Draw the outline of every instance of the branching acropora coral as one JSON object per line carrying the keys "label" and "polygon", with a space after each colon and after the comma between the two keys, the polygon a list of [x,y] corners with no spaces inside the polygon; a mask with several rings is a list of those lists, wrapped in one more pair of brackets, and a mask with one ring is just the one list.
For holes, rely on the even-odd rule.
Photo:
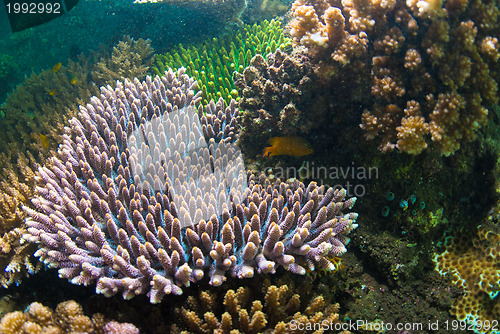
{"label": "branching acropora coral", "polygon": [[185,306],[176,309],[179,321],[171,328],[170,333],[183,333],[181,329],[187,329],[195,333],[213,333],[219,331],[230,333],[250,333],[271,332],[276,334],[283,333],[310,333],[314,330],[304,330],[308,328],[318,328],[314,333],[323,333],[324,327],[322,330],[318,325],[322,323],[334,324],[339,321],[338,309],[340,305],[328,303],[323,296],[308,296],[300,294],[300,288],[294,288],[294,284],[271,285],[265,281],[261,291],[247,287],[241,287],[236,290],[228,290],[221,301],[217,295],[209,291],[202,291],[197,297],[189,296]]}
{"label": "branching acropora coral", "polygon": [[[97,86],[90,81],[91,64],[90,59],[80,56],[78,62],[69,61],[66,67],[60,64],[52,69],[31,75],[15,91],[11,93],[2,107],[5,116],[0,120],[0,124],[5,131],[0,132],[0,140],[3,144],[0,149],[0,175],[2,180],[0,184],[0,284],[6,286],[18,281],[27,274],[36,271],[39,265],[32,263],[33,245],[21,242],[21,237],[25,230],[24,222],[26,215],[21,209],[21,205],[29,205],[28,200],[34,193],[34,166],[41,163],[55,152],[51,152],[62,142],[62,133],[70,118],[76,115],[79,103],[87,102],[91,96],[98,93]],[[126,37],[114,50],[113,54],[100,57],[100,61],[93,67],[93,75],[104,83],[123,79],[122,75],[143,75],[152,52],[148,42],[141,40],[134,42]],[[117,70],[118,62],[121,69]]]}
{"label": "branching acropora coral", "polygon": [[[356,198],[347,199],[345,190],[326,189],[313,183],[306,187],[298,181],[287,183],[278,181],[272,184],[263,177],[257,182],[243,172],[241,154],[231,142],[234,138],[234,117],[238,114],[234,101],[224,110],[222,101],[203,107],[198,105],[201,93],[195,93],[196,82],[180,69],[177,73],[167,72],[164,77],[148,78],[143,82],[126,80],[115,89],[102,88],[100,98],[94,97],[86,107],[81,107],[79,117],[72,120],[58,155],[38,170],[36,196],[33,200],[36,210],[25,208],[29,215],[27,240],[39,243],[40,247],[36,254],[48,265],[59,268],[59,274],[77,284],[97,283],[97,292],[111,295],[121,292],[126,299],[147,292],[152,303],[159,302],[166,293],[181,294],[182,288],[207,276],[213,286],[221,285],[228,275],[244,278],[252,277],[255,272],[274,273],[279,266],[298,274],[305,274],[307,268],[312,270],[317,266],[331,271],[335,265],[327,259],[345,253],[348,233],[355,228],[356,213],[343,213],[354,205]],[[201,117],[200,125],[195,109]]]}
{"label": "branching acropora coral", "polygon": [[[366,109],[362,117],[361,127],[365,130],[367,140],[381,136],[379,147],[383,152],[395,149],[415,155],[429,148],[447,156],[459,149],[461,143],[474,140],[477,130],[487,122],[488,107],[499,101],[497,96],[499,75],[497,61],[499,53],[498,46],[498,10],[493,2],[478,0],[444,2],[439,0],[344,1],[335,4],[322,0],[296,0],[292,7],[294,19],[289,24],[294,46],[304,45],[317,68],[316,72],[336,83],[341,80],[343,85],[349,85],[351,72],[361,70],[363,76],[371,76],[371,99],[363,98]],[[360,91],[358,95],[367,95],[362,89],[366,84],[352,81]]]}
{"label": "branching acropora coral", "polygon": [[92,74],[92,78],[98,86],[106,85],[110,84],[113,85],[119,80],[138,78],[142,80],[146,75],[152,62],[152,57],[154,50],[151,46],[151,40],[138,39],[136,42],[129,36],[124,36],[122,40],[113,48],[111,56],[107,55],[103,55],[96,63],[93,67]]}
{"label": "branching acropora coral", "polygon": [[185,47],[180,44],[177,49],[165,54],[156,55],[152,71],[155,75],[161,75],[169,68],[177,69],[181,67],[186,67],[186,73],[196,79],[202,92],[202,103],[206,104],[211,100],[218,100],[221,96],[228,104],[232,98],[237,98],[238,94],[233,81],[233,71],[242,72],[249,64],[252,57],[259,53],[265,56],[279,48],[284,51],[292,42],[284,36],[280,20],[274,20],[264,21],[258,24],[246,25],[241,29],[220,38],[215,38],[201,45]]}
{"label": "branching acropora coral", "polygon": [[30,304],[25,312],[16,311],[4,315],[0,323],[0,332],[4,334],[37,334],[42,333],[65,334],[81,333],[94,334],[100,333],[107,334],[138,334],[139,330],[134,325],[127,323],[120,323],[113,321],[107,322],[101,314],[95,314],[90,318],[84,315],[82,308],[79,304],[72,300],[58,303],[55,311],[37,302]]}

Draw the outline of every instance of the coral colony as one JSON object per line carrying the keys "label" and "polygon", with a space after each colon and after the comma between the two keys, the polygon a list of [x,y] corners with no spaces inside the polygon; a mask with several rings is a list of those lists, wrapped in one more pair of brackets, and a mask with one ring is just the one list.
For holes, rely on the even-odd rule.
{"label": "coral colony", "polygon": [[121,292],[126,299],[146,292],[152,303],[159,303],[166,294],[182,294],[182,288],[207,276],[211,285],[219,286],[229,277],[250,278],[256,273],[274,273],[279,266],[300,275],[318,266],[332,271],[335,267],[330,258],[345,253],[348,233],[355,228],[356,213],[344,213],[354,205],[356,198],[346,199],[345,190],[324,189],[311,182],[307,187],[299,181],[272,183],[263,176],[258,178],[244,172],[240,151],[234,144],[237,109],[233,100],[225,109],[223,100],[200,106],[201,92],[196,93],[196,82],[180,69],[176,73],[169,71],[162,77],[118,83],[116,89],[102,87],[100,97],[94,97],[86,107],[81,106],[79,117],[72,118],[57,156],[38,170],[36,193],[33,203],[37,210],[24,207],[29,216],[26,240],[40,244],[36,255],[49,266],[59,268],[59,274],[77,284],[97,283],[96,291],[110,296]]}

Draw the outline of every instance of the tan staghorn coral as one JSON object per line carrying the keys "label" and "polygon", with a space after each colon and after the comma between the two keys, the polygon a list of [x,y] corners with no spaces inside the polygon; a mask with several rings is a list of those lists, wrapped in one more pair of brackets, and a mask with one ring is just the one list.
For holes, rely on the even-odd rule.
{"label": "tan staghorn coral", "polygon": [[[262,332],[285,333],[323,333],[323,329],[317,326],[322,323],[334,324],[339,322],[338,315],[338,304],[330,304],[323,296],[311,295],[304,286],[297,287],[290,281],[272,286],[269,280],[265,280],[262,288],[241,287],[236,290],[229,289],[221,300],[215,293],[207,291],[201,291],[197,297],[191,296],[187,299],[186,306],[176,308],[175,312],[178,316],[178,322],[172,326],[171,333],[180,333],[186,329],[193,333],[255,333]],[[310,284],[306,284],[311,289]]]}
{"label": "tan staghorn coral", "polygon": [[[335,7],[330,7],[325,3],[310,1],[296,0],[292,6],[292,11],[295,18],[289,25],[290,33],[293,38],[294,46],[302,45],[306,47],[312,58],[317,60],[320,65],[316,73],[328,72],[332,70],[327,68],[331,65],[331,60],[344,65],[350,62],[352,58],[357,58],[365,53],[368,42],[366,33],[362,32],[351,34],[346,30],[346,21],[340,9]],[[318,12],[318,7],[322,9]]]}
{"label": "tan staghorn coral", "polygon": [[460,233],[455,237],[447,239],[445,252],[435,256],[436,269],[441,275],[450,274],[454,284],[464,289],[464,295],[457,300],[450,311],[459,321],[467,321],[470,325],[485,324],[484,328],[479,328],[478,333],[491,333],[491,327],[500,315],[500,305],[498,301],[498,295],[500,291],[500,273],[499,269],[500,243],[500,236],[496,226],[487,222],[477,228],[477,234],[465,233]]}
{"label": "tan staghorn coral", "polygon": [[124,36],[122,40],[114,47],[110,56],[106,54],[99,58],[92,71],[92,78],[98,86],[104,86],[109,84],[113,86],[116,85],[116,81],[119,80],[138,78],[142,80],[146,75],[152,62],[152,57],[154,50],[151,46],[151,40],[138,39],[136,42],[129,36]]}
{"label": "tan staghorn coral", "polygon": [[[28,243],[22,242],[21,237],[26,231],[24,224],[25,214],[21,208],[21,203],[26,203],[32,195],[34,186],[33,181],[34,173],[28,166],[29,163],[25,155],[19,155],[18,164],[15,168],[12,164],[2,159],[2,164],[4,168],[1,173],[2,179],[0,182],[0,268],[2,273],[0,276],[0,283],[4,288],[18,281],[28,273],[32,274],[40,268],[40,264],[32,255],[36,249],[36,246]],[[4,153],[1,158],[5,158]]]}
{"label": "tan staghorn coral", "polygon": [[401,121],[401,125],[396,128],[398,140],[396,144],[399,150],[403,150],[411,154],[417,154],[427,148],[427,144],[423,138],[429,133],[429,126],[425,121],[424,117],[421,116],[419,103],[415,101],[408,101],[407,106],[404,111],[405,115]]}
{"label": "tan staghorn coral", "polygon": [[0,332],[4,334],[75,334],[79,333],[94,334],[115,334],[114,328],[122,328],[122,334],[138,334],[139,330],[135,326],[125,323],[120,324],[113,321],[107,322],[101,314],[96,313],[91,318],[84,315],[82,307],[76,301],[70,300],[58,304],[55,311],[37,302],[32,303],[24,313],[19,311],[12,312],[4,315],[0,323]]}
{"label": "tan staghorn coral", "polygon": [[500,57],[499,48],[499,43],[498,39],[499,38],[488,36],[482,40],[480,45],[481,49],[480,48],[481,53],[487,56],[496,62]]}

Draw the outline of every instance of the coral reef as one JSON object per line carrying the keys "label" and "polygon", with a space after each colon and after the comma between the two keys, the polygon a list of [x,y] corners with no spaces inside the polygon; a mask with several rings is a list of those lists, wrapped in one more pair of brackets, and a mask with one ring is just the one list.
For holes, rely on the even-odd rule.
{"label": "coral reef", "polygon": [[27,203],[29,198],[33,192],[33,178],[34,174],[22,158],[18,159],[21,166],[20,169],[24,169],[24,179],[20,180],[18,175],[13,172],[12,166],[5,166],[7,167],[2,174],[6,174],[6,178],[0,181],[0,268],[2,272],[0,276],[0,283],[4,288],[18,281],[28,273],[32,274],[40,268],[40,263],[33,258],[33,254],[36,249],[35,245],[22,242],[22,236],[26,231],[24,224],[25,215],[20,207],[20,203]]}
{"label": "coral reef", "polygon": [[[10,162],[2,161],[3,169],[0,174],[3,178],[0,182],[0,267],[1,271],[0,278],[0,283],[4,288],[15,282],[19,282],[21,278],[28,274],[32,274],[40,268],[40,263],[33,258],[33,254],[37,246],[22,241],[22,236],[26,231],[24,224],[26,216],[21,207],[21,203],[27,203],[33,194],[34,186],[34,172],[29,166],[29,162],[25,154],[20,154],[17,161],[18,165],[14,167]],[[34,161],[32,155],[30,161]]]}
{"label": "coral reef", "polygon": [[178,321],[170,328],[170,333],[183,333],[183,328],[193,333],[211,333],[215,332],[248,333],[268,332],[279,333],[321,333],[325,332],[324,324],[331,326],[336,323],[340,322],[338,313],[339,305],[330,303],[324,296],[304,293],[304,287],[298,288],[290,281],[285,284],[271,285],[269,281],[264,281],[262,288],[239,287],[236,291],[231,289],[226,292],[222,300],[214,293],[210,291],[201,291],[197,297],[191,296],[187,298],[186,305],[175,309]]}
{"label": "coral reef", "polygon": [[120,42],[114,47],[110,56],[106,54],[101,56],[97,62],[93,65],[92,74],[92,78],[98,86],[104,86],[109,84],[114,86],[117,80],[131,79],[135,78],[144,79],[153,61],[152,57],[154,53],[150,40],[139,39],[135,41],[129,36],[124,36]]}
{"label": "coral reef", "polygon": [[[40,265],[32,263],[33,245],[22,242],[20,238],[25,231],[24,222],[26,215],[21,209],[22,204],[29,205],[28,199],[32,197],[34,188],[34,168],[56,152],[52,151],[62,142],[62,133],[70,118],[76,115],[78,104],[87,102],[91,96],[98,93],[97,85],[90,80],[90,72],[104,84],[121,79],[123,75],[139,75],[148,69],[146,65],[152,52],[147,41],[140,40],[135,42],[127,37],[114,48],[112,56],[102,51],[98,64],[91,65],[91,59],[80,56],[78,62],[69,61],[67,65],[57,64],[51,69],[30,76],[9,95],[2,108],[5,115],[0,121],[0,126],[5,130],[0,132],[0,140],[3,144],[0,150],[0,174],[2,178],[0,185],[0,267],[2,271],[0,282],[3,286],[9,285],[27,274],[35,272]],[[121,53],[131,51],[135,52],[125,56]],[[122,70],[112,71],[121,65]]]}
{"label": "coral reef", "polygon": [[62,334],[66,333],[109,334],[139,334],[139,330],[134,325],[127,323],[120,323],[113,321],[107,322],[101,314],[95,314],[90,318],[84,315],[82,308],[77,302],[70,300],[58,304],[55,311],[37,302],[32,303],[25,312],[16,311],[4,315],[0,323],[0,332],[4,334],[34,334],[45,333]]}
{"label": "coral reef", "polygon": [[235,72],[234,77],[235,84],[241,97],[237,105],[242,112],[240,123],[243,127],[239,139],[243,152],[253,157],[261,153],[263,148],[270,137],[281,136],[298,136],[306,134],[318,125],[324,108],[316,107],[313,96],[315,77],[311,67],[300,53],[290,56],[278,49],[275,53],[269,54],[266,61],[263,56],[259,54],[253,57],[248,67],[241,73]]}
{"label": "coral reef", "polygon": [[14,92],[9,95],[6,101],[2,106],[5,116],[0,122],[3,131],[0,132],[0,140],[3,144],[0,150],[0,174],[2,178],[0,185],[0,230],[1,236],[0,267],[2,271],[0,278],[1,285],[6,286],[17,281],[27,274],[36,271],[39,265],[32,262],[33,246],[21,241],[21,236],[25,232],[24,221],[26,215],[21,209],[21,204],[28,204],[28,199],[33,195],[34,185],[34,166],[49,157],[52,151],[59,143],[58,137],[63,130],[63,124],[75,114],[77,104],[82,101],[77,96],[86,99],[98,91],[88,82],[90,65],[88,59],[81,57],[78,63],[70,61],[67,66],[62,66],[56,72],[49,70],[33,75],[25,80]]}
{"label": "coral reef", "polygon": [[[491,333],[495,322],[500,317],[500,303],[498,303],[498,295],[500,291],[500,274],[499,267],[500,235],[496,226],[488,222],[477,227],[477,234],[462,233],[446,239],[446,250],[441,254],[435,256],[434,261],[436,265],[436,270],[442,275],[451,274],[453,283],[464,289],[464,295],[457,299],[450,312],[459,320],[468,322],[477,333]],[[482,328],[476,326],[483,324]]]}
{"label": "coral reef", "polygon": [[[91,84],[90,71],[90,59],[80,56],[79,61],[75,63],[69,59],[67,66],[61,66],[57,71],[51,70],[46,70],[38,74],[33,74],[20,85],[7,98],[2,107],[5,115],[0,124],[5,130],[0,132],[0,139],[3,144],[0,152],[5,154],[2,160],[15,162],[15,157],[10,156],[20,152],[30,151],[38,162],[42,161],[48,156],[46,151],[56,148],[59,142],[57,138],[63,131],[68,119],[76,115],[78,104],[87,100],[99,90]],[[39,134],[48,137],[47,145],[41,143]]]}
{"label": "coral reef", "polygon": [[231,99],[238,97],[233,80],[233,72],[237,71],[241,73],[249,64],[252,57],[258,54],[266,55],[273,52],[278,48],[285,50],[292,41],[284,36],[280,21],[274,19],[269,22],[265,21],[251,25],[246,25],[242,28],[219,38],[214,38],[200,45],[190,46],[186,48],[180,45],[175,49],[167,53],[155,56],[155,62],[152,67],[152,72],[157,75],[161,75],[170,68],[175,69],[185,66],[187,74],[195,78],[198,82],[198,86],[202,91],[202,103],[207,105],[210,100],[218,100],[221,96],[228,104]]}
{"label": "coral reef", "polygon": [[316,72],[335,83],[348,80],[352,71],[362,71],[365,77],[371,76],[371,98],[362,83],[358,87],[366,96],[363,100],[366,109],[362,117],[362,127],[368,140],[381,136],[379,147],[383,152],[395,149],[412,154],[418,154],[430,147],[446,157],[458,150],[461,143],[475,139],[477,130],[485,124],[491,103],[497,103],[498,60],[498,10],[493,2],[477,0],[465,1],[458,4],[445,3],[444,8],[441,1],[345,1],[340,4],[331,5],[329,1],[315,0],[296,0],[292,7],[294,18],[289,25],[294,45],[304,45],[316,67]]}
{"label": "coral reef", "polygon": [[[176,74],[171,71],[152,80],[119,83],[116,89],[102,87],[100,98],[94,97],[86,107],[81,107],[79,118],[72,119],[59,154],[37,171],[37,195],[32,201],[37,210],[24,207],[28,214],[26,239],[41,244],[36,254],[49,266],[58,267],[60,276],[70,279],[74,284],[89,284],[97,281],[96,291],[109,296],[121,292],[126,299],[147,292],[151,302],[159,302],[166,293],[182,294],[181,287],[208,276],[211,285],[218,286],[226,280],[226,274],[242,278],[252,277],[255,272],[274,273],[279,266],[300,275],[317,267],[332,271],[336,266],[328,259],[345,253],[348,233],[355,228],[356,213],[343,213],[354,205],[356,198],[346,199],[346,191],[332,188],[327,190],[312,183],[307,186],[297,181],[285,183],[278,180],[273,184],[263,177],[256,181],[244,173],[241,155],[234,145],[234,118],[237,114],[234,101],[224,111],[222,102],[196,107],[202,93],[195,93],[196,82],[180,69]],[[200,126],[195,109],[202,118]]]}

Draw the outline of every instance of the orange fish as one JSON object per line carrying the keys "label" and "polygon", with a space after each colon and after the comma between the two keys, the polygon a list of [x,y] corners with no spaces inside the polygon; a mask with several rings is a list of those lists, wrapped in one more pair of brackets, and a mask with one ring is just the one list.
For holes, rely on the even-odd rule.
{"label": "orange fish", "polygon": [[70,83],[74,85],[76,85],[78,83],[78,79],[77,79],[76,75],[73,75],[71,78]]}
{"label": "orange fish", "polygon": [[56,92],[56,89],[52,89],[51,92],[50,90],[48,94],[51,96],[55,96]]}
{"label": "orange fish", "polygon": [[62,63],[60,62],[56,64],[52,67],[52,71],[53,73],[57,73],[60,69],[62,65]]}
{"label": "orange fish", "polygon": [[271,146],[264,149],[263,156],[268,157],[282,155],[296,156],[296,157],[308,155],[314,153],[314,151],[309,142],[302,138],[298,137],[271,137],[268,142]]}
{"label": "orange fish", "polygon": [[49,140],[47,136],[40,133],[37,135],[33,133],[31,133],[30,136],[33,140],[37,142],[40,141],[40,144],[41,142],[43,148],[46,149],[49,147]]}

